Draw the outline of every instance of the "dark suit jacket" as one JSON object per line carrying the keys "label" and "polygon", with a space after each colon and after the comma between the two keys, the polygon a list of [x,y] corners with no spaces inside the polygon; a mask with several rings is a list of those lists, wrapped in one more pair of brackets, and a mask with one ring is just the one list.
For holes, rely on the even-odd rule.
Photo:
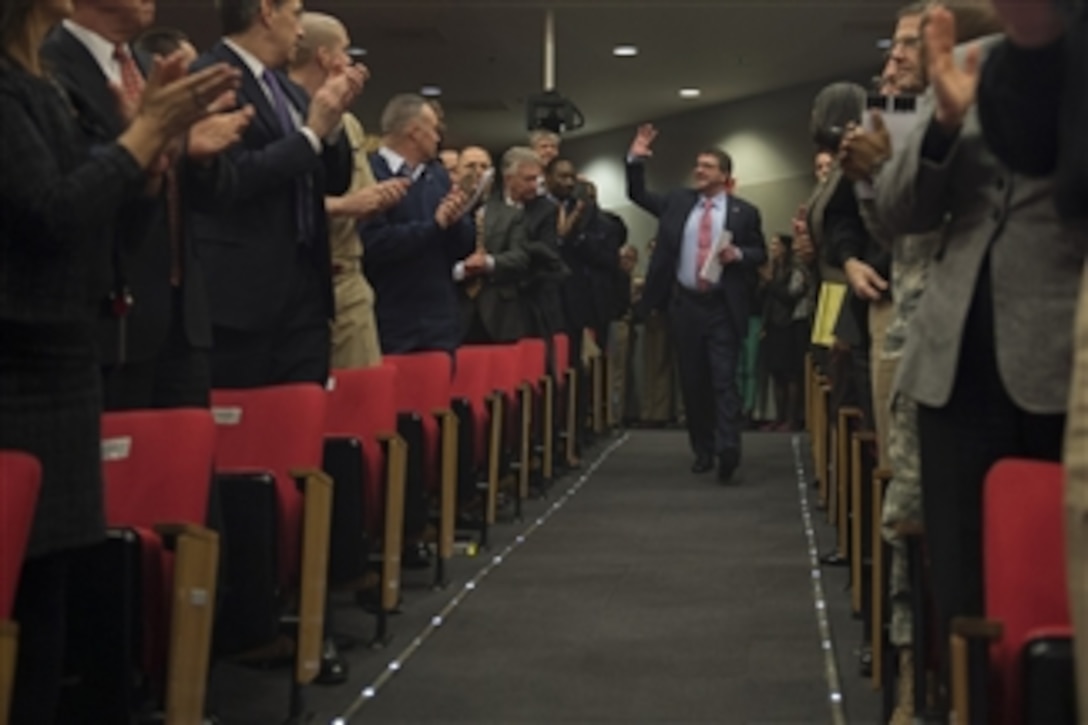
{"label": "dark suit jacket", "polygon": [[[641,316],[651,309],[665,309],[677,281],[677,274],[686,222],[698,199],[698,193],[692,189],[683,189],[664,194],[656,194],[646,190],[644,165],[640,163],[627,164],[628,197],[636,204],[659,219],[656,247],[650,261],[639,312]],[[739,339],[743,337],[748,325],[750,297],[749,271],[762,265],[767,259],[766,245],[762,229],[760,213],[756,207],[738,197],[727,196],[726,229],[732,232],[733,242],[742,252],[742,261],[726,266],[718,283],[711,291],[722,299]]]}
{"label": "dark suit jacket", "polygon": [[[448,174],[440,164],[430,162],[418,180],[411,185],[405,198],[395,207],[363,223],[359,231],[365,247],[364,263],[365,273],[375,290],[378,327],[383,354],[396,354],[426,350],[455,351],[461,337],[457,293],[452,276],[452,267],[475,249],[474,225],[468,215],[443,231],[434,220],[435,211],[452,186]],[[375,178],[379,182],[393,177],[395,173],[380,154],[376,153],[369,157]]]}
{"label": "dark suit jacket", "polygon": [[558,209],[548,198],[540,196],[524,205],[524,220],[528,242],[527,247],[530,258],[529,278],[523,283],[523,292],[535,319],[533,334],[538,335],[551,334],[565,329],[565,321],[559,289],[562,282],[571,274],[560,255],[557,236]]}
{"label": "dark suit jacket", "polygon": [[[317,154],[303,133],[284,135],[274,110],[261,85],[241,59],[221,41],[193,65],[196,70],[222,61],[242,70],[241,86],[237,93],[239,105],[251,104],[257,113],[238,144],[225,153],[233,176],[232,183],[212,198],[202,199],[213,211],[194,215],[193,234],[199,243],[211,303],[212,319],[215,326],[247,331],[272,331],[284,320],[286,293],[298,264],[312,265],[319,275],[327,318],[334,317],[329,240],[324,198],[347,190],[352,172],[350,150],[344,138],[334,145],[325,145],[322,155]],[[312,179],[313,238],[300,251],[296,181],[307,174]],[[310,103],[304,91],[279,73],[279,79],[289,100],[304,120]]]}
{"label": "dark suit jacket", "polygon": [[[112,224],[113,251],[95,273],[100,289],[92,293],[103,300],[112,291],[127,285],[136,301],[126,319],[126,360],[135,362],[151,360],[166,342],[172,311],[172,290],[169,281],[171,259],[166,196],[164,192],[156,197],[135,200],[123,207]],[[92,148],[115,141],[125,129],[114,94],[96,61],[82,43],[62,26],[58,26],[43,43],[42,54],[51,71],[64,87],[77,111],[85,143]],[[212,343],[206,290],[195,244],[183,228],[182,237],[183,258],[182,311],[187,339],[193,347],[208,348]],[[108,314],[104,306],[98,332],[103,364],[117,363],[120,357],[120,326],[117,318]],[[213,184],[218,182],[213,169],[202,174]],[[136,57],[137,63],[146,68],[148,59]],[[188,200],[187,188],[182,184],[182,200]]]}
{"label": "dark suit jacket", "polygon": [[503,199],[492,197],[485,206],[484,243],[487,253],[493,256],[495,263],[494,271],[483,279],[483,286],[474,300],[462,293],[462,330],[468,330],[474,311],[478,309],[483,325],[491,339],[496,342],[513,342],[527,335],[527,312],[520,288],[521,283],[528,277],[530,261],[523,212],[506,204]]}

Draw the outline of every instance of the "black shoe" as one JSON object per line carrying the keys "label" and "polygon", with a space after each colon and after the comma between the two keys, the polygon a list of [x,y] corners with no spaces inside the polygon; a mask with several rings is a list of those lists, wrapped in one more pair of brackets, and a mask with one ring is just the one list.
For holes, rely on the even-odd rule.
{"label": "black shoe", "polygon": [[705,473],[711,471],[713,468],[713,460],[708,456],[698,456],[693,464],[691,468],[692,473],[699,474]]}
{"label": "black shoe", "polygon": [[326,637],[321,656],[321,664],[319,673],[315,679],[315,683],[322,685],[338,685],[347,681],[349,668],[347,664],[340,655],[332,639]]}
{"label": "black shoe", "polygon": [[401,562],[402,568],[409,569],[425,569],[430,567],[432,563],[432,558],[430,550],[426,544],[422,542],[418,542],[413,544],[406,544],[403,550]]}
{"label": "black shoe", "polygon": [[741,459],[739,451],[733,450],[729,450],[720,456],[718,472],[718,480],[722,483],[729,483],[733,481],[734,475]]}

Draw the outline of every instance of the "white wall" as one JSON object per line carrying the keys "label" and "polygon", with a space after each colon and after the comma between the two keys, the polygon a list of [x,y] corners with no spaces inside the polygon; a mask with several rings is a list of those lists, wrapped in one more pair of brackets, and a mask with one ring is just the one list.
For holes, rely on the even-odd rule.
{"label": "white wall", "polygon": [[[650,119],[661,133],[654,145],[655,154],[648,164],[648,183],[651,189],[664,190],[688,185],[695,158],[702,148],[719,146],[732,155],[737,186],[736,193],[761,208],[765,235],[789,231],[791,219],[798,205],[806,201],[813,185],[812,164],[814,149],[807,129],[813,99],[824,83],[817,83],[661,119]],[[629,241],[642,247],[655,234],[656,220],[627,201],[624,177],[624,158],[639,121],[627,128],[564,141],[562,152],[579,166],[579,171],[598,184],[600,203],[623,217],[629,228]],[[645,264],[645,253],[639,260]]]}

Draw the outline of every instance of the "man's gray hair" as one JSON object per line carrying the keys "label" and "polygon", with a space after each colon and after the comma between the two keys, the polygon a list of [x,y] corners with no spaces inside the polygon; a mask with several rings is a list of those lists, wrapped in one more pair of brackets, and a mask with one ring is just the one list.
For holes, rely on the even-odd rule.
{"label": "man's gray hair", "polygon": [[502,174],[506,176],[516,173],[519,168],[525,165],[530,164],[537,166],[541,166],[539,158],[531,148],[522,146],[515,146],[507,150],[502,157]]}
{"label": "man's gray hair", "polygon": [[411,123],[419,117],[427,104],[427,100],[418,94],[401,94],[392,98],[387,104],[381,116],[381,128],[383,135],[401,135]]}
{"label": "man's gray hair", "polygon": [[550,141],[558,144],[560,141],[560,136],[557,134],[551,131],[540,129],[531,132],[529,136],[529,142],[531,146],[535,146],[542,141]]}

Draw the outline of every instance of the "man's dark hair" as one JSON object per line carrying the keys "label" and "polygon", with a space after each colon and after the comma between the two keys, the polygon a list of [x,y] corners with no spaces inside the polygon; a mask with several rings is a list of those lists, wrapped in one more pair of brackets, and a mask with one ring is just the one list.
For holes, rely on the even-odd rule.
{"label": "man's dark hair", "polygon": [[189,42],[189,37],[182,31],[174,28],[161,27],[150,29],[140,35],[133,44],[137,52],[149,55],[168,56],[177,51],[183,43]]}
{"label": "man's dark hair", "polygon": [[699,152],[697,156],[713,156],[717,161],[720,170],[727,175],[731,175],[733,167],[731,156],[727,153],[717,148],[707,148]]}
{"label": "man's dark hair", "polygon": [[[260,11],[261,5],[261,0],[216,0],[219,8],[222,33],[225,37],[245,32],[252,26]],[[281,6],[287,0],[270,0],[275,7]]]}
{"label": "man's dark hair", "polygon": [[546,176],[551,176],[557,166],[562,163],[570,164],[572,167],[576,168],[573,162],[568,158],[561,156],[557,156],[550,161],[545,167],[544,171]]}

